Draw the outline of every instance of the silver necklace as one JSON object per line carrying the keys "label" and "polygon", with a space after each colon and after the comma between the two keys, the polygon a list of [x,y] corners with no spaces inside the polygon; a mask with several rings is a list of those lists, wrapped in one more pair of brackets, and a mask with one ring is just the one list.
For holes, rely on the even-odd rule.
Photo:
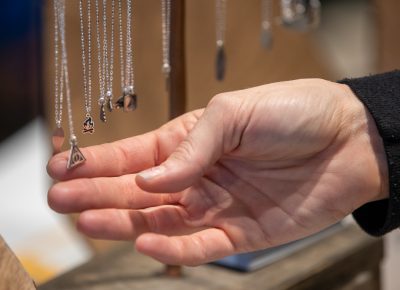
{"label": "silver necklace", "polygon": [[281,0],[281,6],[282,24],[285,26],[296,30],[303,31],[316,28],[319,24],[320,20],[320,12],[321,4],[319,0]]}
{"label": "silver necklace", "polygon": [[[108,111],[112,113],[113,107],[113,102],[112,104],[113,94],[113,87],[114,53],[114,39],[115,5],[115,1],[113,0],[111,2],[111,18],[110,53],[108,50],[109,45],[108,41],[107,24],[107,0],[103,0],[103,62],[102,66],[106,92],[105,93],[104,98],[99,101],[103,107],[102,111],[104,112],[104,107],[107,107]],[[104,115],[104,122],[106,121],[105,114]]]}
{"label": "silver necklace", "polygon": [[261,39],[261,44],[264,48],[269,49],[272,47],[273,38],[272,37],[272,0],[262,0],[261,15],[262,20],[261,25],[261,34],[260,41]]}
{"label": "silver necklace", "polygon": [[110,51],[109,62],[107,57],[107,63],[109,64],[109,68],[107,74],[107,83],[106,102],[107,108],[109,112],[113,112],[113,91],[114,69],[114,47],[115,49],[114,41],[115,19],[115,0],[111,0],[111,24],[110,47]]}
{"label": "silver necklace", "polygon": [[132,10],[132,0],[127,0],[126,29],[126,34],[125,55],[124,52],[124,44],[122,24],[122,5],[121,0],[119,0],[118,4],[119,26],[120,59],[121,67],[121,76],[122,96],[118,98],[115,104],[118,109],[121,108],[126,112],[134,111],[137,107],[137,97],[135,89],[135,81],[133,63],[134,54],[133,56],[132,32],[132,19],[133,15]]}
{"label": "silver necklace", "polygon": [[163,58],[162,71],[165,77],[167,90],[169,90],[169,82],[171,69],[170,58],[170,49],[171,17],[171,0],[161,0],[162,23],[162,38]]}
{"label": "silver necklace", "polygon": [[87,50],[87,56],[86,58],[85,31],[84,19],[83,4],[83,0],[79,0],[80,31],[81,35],[81,49],[82,63],[83,73],[84,95],[86,115],[83,124],[83,128],[82,132],[85,134],[93,134],[95,130],[94,127],[94,123],[93,119],[91,115],[92,107],[92,61],[91,63],[92,56],[91,35],[92,37],[91,28],[91,0],[87,1],[87,41],[88,45]]}
{"label": "silver necklace", "polygon": [[216,50],[217,48],[216,57],[216,79],[220,81],[224,79],[225,75],[226,67],[225,42],[226,22],[226,12],[227,0],[216,0]]}
{"label": "silver necklace", "polygon": [[70,137],[69,139],[71,148],[67,165],[67,169],[71,169],[81,164],[86,161],[84,156],[79,149],[76,135],[74,133],[74,129],[72,111],[71,95],[70,88],[68,66],[68,60],[66,44],[65,29],[65,0],[54,0],[55,12],[55,29],[58,29],[56,40],[60,42],[61,49],[58,44],[55,49],[58,50],[56,60],[58,64],[59,52],[61,50],[61,64],[57,66],[59,71],[56,75],[56,83],[59,74],[63,76],[59,83],[58,90],[59,96],[55,95],[58,100],[58,115],[56,111],[56,121],[58,127],[61,128],[62,104],[61,106],[63,98],[61,97],[65,89],[65,94],[67,102],[69,133]]}
{"label": "silver necklace", "polygon": [[63,86],[64,82],[64,78],[62,66],[62,61],[60,64],[59,29],[59,5],[58,1],[54,1],[53,5],[54,7],[54,65],[55,65],[54,69],[55,73],[54,80],[55,114],[55,119],[56,127],[54,131],[52,136],[53,154],[57,154],[61,152],[61,149],[64,142],[65,134],[62,125],[63,99],[64,93],[63,95],[64,88]]}
{"label": "silver necklace", "polygon": [[99,114],[101,122],[106,122],[106,115],[105,111],[106,101],[106,72],[107,62],[106,64],[107,56],[107,33],[106,29],[107,25],[107,18],[104,12],[106,10],[104,0],[103,1],[103,44],[103,46],[101,42],[100,21],[100,15],[99,0],[95,0],[96,18],[96,41],[98,53],[98,64],[99,86],[99,92],[100,90],[99,96],[98,103],[100,107],[100,114]]}

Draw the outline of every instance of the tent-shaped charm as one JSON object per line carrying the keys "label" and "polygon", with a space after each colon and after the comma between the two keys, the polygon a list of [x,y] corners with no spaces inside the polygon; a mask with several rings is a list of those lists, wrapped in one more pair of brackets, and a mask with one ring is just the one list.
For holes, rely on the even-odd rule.
{"label": "tent-shaped charm", "polygon": [[67,165],[67,169],[71,169],[85,162],[87,160],[79,149],[77,145],[72,145],[69,158]]}

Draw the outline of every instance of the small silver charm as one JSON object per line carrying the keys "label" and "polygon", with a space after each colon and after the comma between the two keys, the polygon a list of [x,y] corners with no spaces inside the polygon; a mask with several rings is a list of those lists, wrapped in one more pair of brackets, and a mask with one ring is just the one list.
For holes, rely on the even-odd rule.
{"label": "small silver charm", "polygon": [[124,95],[120,97],[119,97],[117,101],[115,103],[115,107],[118,109],[120,109],[124,107]]}
{"label": "small silver charm", "polygon": [[125,112],[130,112],[136,110],[137,106],[137,96],[134,90],[133,86],[125,86],[123,89],[123,95],[119,98],[115,104],[117,109],[123,108],[124,113]]}
{"label": "small silver charm", "polygon": [[273,40],[271,31],[268,29],[263,29],[261,33],[261,45],[266,49],[271,49],[272,47]]}
{"label": "small silver charm", "polygon": [[100,120],[104,123],[106,123],[107,119],[106,116],[105,107],[103,103],[100,107],[100,112],[99,117],[100,115]]}
{"label": "small silver charm", "polygon": [[101,96],[99,99],[98,103],[100,107],[100,109],[99,116],[101,121],[105,123],[107,121],[106,117],[105,108],[106,104],[106,100],[104,96]]}
{"label": "small silver charm", "polygon": [[71,145],[71,148],[69,157],[67,165],[67,169],[71,169],[74,168],[83,163],[87,160],[79,149],[77,145],[77,143],[76,136],[72,136],[70,141]]}
{"label": "small silver charm", "polygon": [[226,59],[224,45],[222,44],[217,46],[216,63],[216,78],[218,81],[222,81],[223,80],[225,76],[226,64]]}
{"label": "small silver charm", "polygon": [[317,28],[319,24],[320,18],[320,12],[321,4],[319,0],[281,0],[282,24],[286,27],[296,30],[301,31],[305,31]]}
{"label": "small silver charm", "polygon": [[94,127],[94,123],[93,119],[89,113],[87,113],[85,119],[84,123],[83,124],[83,131],[82,129],[83,134],[93,134],[95,130]]}
{"label": "small silver charm", "polygon": [[106,99],[105,100],[106,106],[109,112],[112,112],[113,110],[113,103],[112,99],[113,99],[112,93],[111,91],[107,91],[106,95]]}
{"label": "small silver charm", "polygon": [[131,112],[135,110],[136,110],[137,106],[137,95],[135,94],[124,95],[124,112]]}
{"label": "small silver charm", "polygon": [[164,63],[162,67],[162,71],[164,75],[166,84],[166,90],[169,91],[170,91],[170,79],[171,67],[169,63]]}

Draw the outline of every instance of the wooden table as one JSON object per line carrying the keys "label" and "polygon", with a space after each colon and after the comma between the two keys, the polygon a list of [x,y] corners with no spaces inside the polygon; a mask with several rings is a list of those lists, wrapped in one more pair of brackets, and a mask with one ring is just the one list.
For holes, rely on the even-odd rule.
{"label": "wooden table", "polygon": [[349,226],[329,237],[311,246],[267,267],[252,273],[243,273],[210,265],[206,265],[194,268],[185,268],[183,278],[170,278],[162,276],[164,266],[147,257],[138,254],[133,251],[132,245],[128,245],[107,254],[95,258],[86,264],[40,287],[39,290],[123,290],[182,289],[198,290],[202,289],[235,290],[243,289],[288,290],[312,289],[325,290],[335,289],[348,290],[373,290],[380,289],[380,263],[383,257],[383,244],[382,239],[371,238],[365,234],[356,226]]}

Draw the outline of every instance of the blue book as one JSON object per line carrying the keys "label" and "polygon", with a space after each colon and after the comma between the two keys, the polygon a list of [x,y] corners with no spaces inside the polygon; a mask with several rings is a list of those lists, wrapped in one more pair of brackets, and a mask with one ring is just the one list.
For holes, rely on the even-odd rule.
{"label": "blue book", "polygon": [[313,244],[318,241],[331,235],[344,227],[342,223],[338,223],[315,234],[305,238],[285,244],[283,245],[254,252],[235,255],[224,258],[213,262],[213,264],[245,272],[254,271],[286,257],[293,253]]}

